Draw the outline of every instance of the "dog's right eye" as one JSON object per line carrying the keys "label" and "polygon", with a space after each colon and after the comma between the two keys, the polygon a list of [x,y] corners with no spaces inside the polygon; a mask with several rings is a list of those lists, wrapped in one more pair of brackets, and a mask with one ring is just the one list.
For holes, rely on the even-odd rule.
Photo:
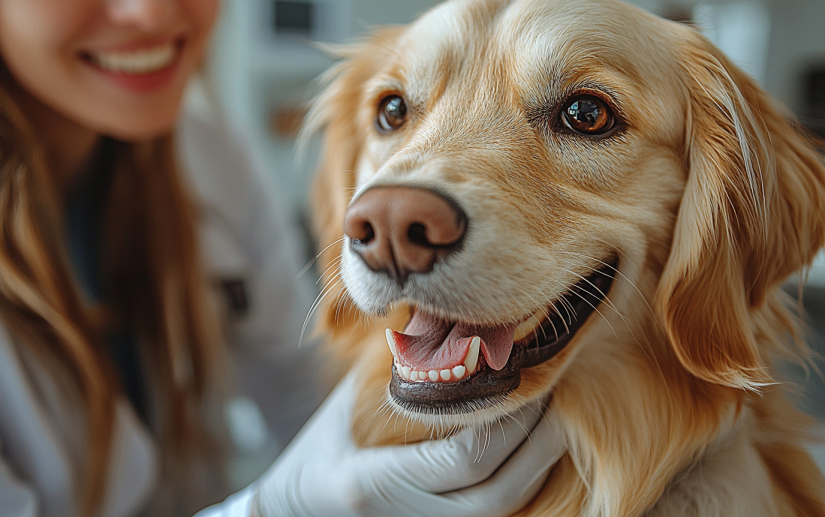
{"label": "dog's right eye", "polygon": [[407,121],[407,107],[403,97],[396,95],[390,95],[382,100],[379,106],[376,122],[379,129],[385,132],[390,132],[398,129]]}

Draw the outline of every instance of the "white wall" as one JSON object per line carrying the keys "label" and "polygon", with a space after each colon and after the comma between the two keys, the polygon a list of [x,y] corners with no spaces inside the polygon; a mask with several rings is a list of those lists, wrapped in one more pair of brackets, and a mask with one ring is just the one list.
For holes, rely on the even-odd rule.
{"label": "white wall", "polygon": [[795,111],[800,108],[799,101],[803,86],[800,82],[800,75],[805,67],[816,61],[825,64],[825,0],[777,0],[771,5],[772,28],[766,73],[765,86],[768,91]]}

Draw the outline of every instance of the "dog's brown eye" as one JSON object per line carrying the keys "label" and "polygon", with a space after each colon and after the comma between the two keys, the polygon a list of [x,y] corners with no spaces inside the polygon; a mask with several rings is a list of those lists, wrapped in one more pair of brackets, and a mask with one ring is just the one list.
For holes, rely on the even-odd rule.
{"label": "dog's brown eye", "polygon": [[604,134],[614,126],[614,115],[608,106],[600,99],[591,95],[585,95],[576,97],[566,102],[561,113],[563,125],[575,133],[591,136]]}
{"label": "dog's brown eye", "polygon": [[404,124],[407,118],[407,107],[403,98],[397,95],[392,95],[385,98],[380,104],[377,117],[377,126],[383,131],[387,132],[396,130]]}

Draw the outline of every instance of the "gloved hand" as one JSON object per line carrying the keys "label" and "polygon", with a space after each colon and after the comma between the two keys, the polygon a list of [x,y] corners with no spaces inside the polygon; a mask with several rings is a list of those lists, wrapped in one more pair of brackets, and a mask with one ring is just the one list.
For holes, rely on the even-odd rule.
{"label": "gloved hand", "polygon": [[[447,439],[423,442],[413,445],[359,449],[352,443],[350,420],[356,391],[354,374],[350,374],[341,383],[258,483],[257,493],[252,503],[253,516],[262,517],[384,517],[388,516],[467,517],[502,517],[515,512],[531,500],[543,484],[551,468],[567,450],[561,426],[550,410],[542,419],[543,404],[528,406],[519,413],[487,427],[466,429]],[[531,428],[530,439],[524,439]]]}

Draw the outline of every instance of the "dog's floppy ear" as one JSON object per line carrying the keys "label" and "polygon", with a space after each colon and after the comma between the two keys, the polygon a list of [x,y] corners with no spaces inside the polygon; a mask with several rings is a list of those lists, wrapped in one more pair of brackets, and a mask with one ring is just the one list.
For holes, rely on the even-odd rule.
{"label": "dog's floppy ear", "polygon": [[402,28],[392,27],[379,30],[368,41],[332,51],[342,61],[330,70],[323,79],[326,85],[323,91],[313,102],[302,130],[301,139],[305,140],[312,134],[323,132],[324,144],[320,163],[316,176],[311,199],[313,228],[319,249],[318,269],[323,272],[324,295],[320,303],[318,319],[320,330],[335,337],[344,336],[352,337],[357,325],[363,322],[363,317],[352,312],[339,275],[344,215],[355,189],[357,160],[363,148],[364,130],[359,124],[364,85],[386,60],[391,44]]}
{"label": "dog's floppy ear", "polygon": [[756,342],[754,316],[764,303],[769,292],[795,271],[810,263],[825,237],[825,174],[822,159],[799,129],[775,107],[766,93],[699,34],[691,30],[682,49],[682,68],[689,95],[685,155],[687,181],[676,223],[672,247],[659,288],[656,305],[669,338],[682,364],[694,375],[707,381],[733,387],[754,390],[772,381]]}

